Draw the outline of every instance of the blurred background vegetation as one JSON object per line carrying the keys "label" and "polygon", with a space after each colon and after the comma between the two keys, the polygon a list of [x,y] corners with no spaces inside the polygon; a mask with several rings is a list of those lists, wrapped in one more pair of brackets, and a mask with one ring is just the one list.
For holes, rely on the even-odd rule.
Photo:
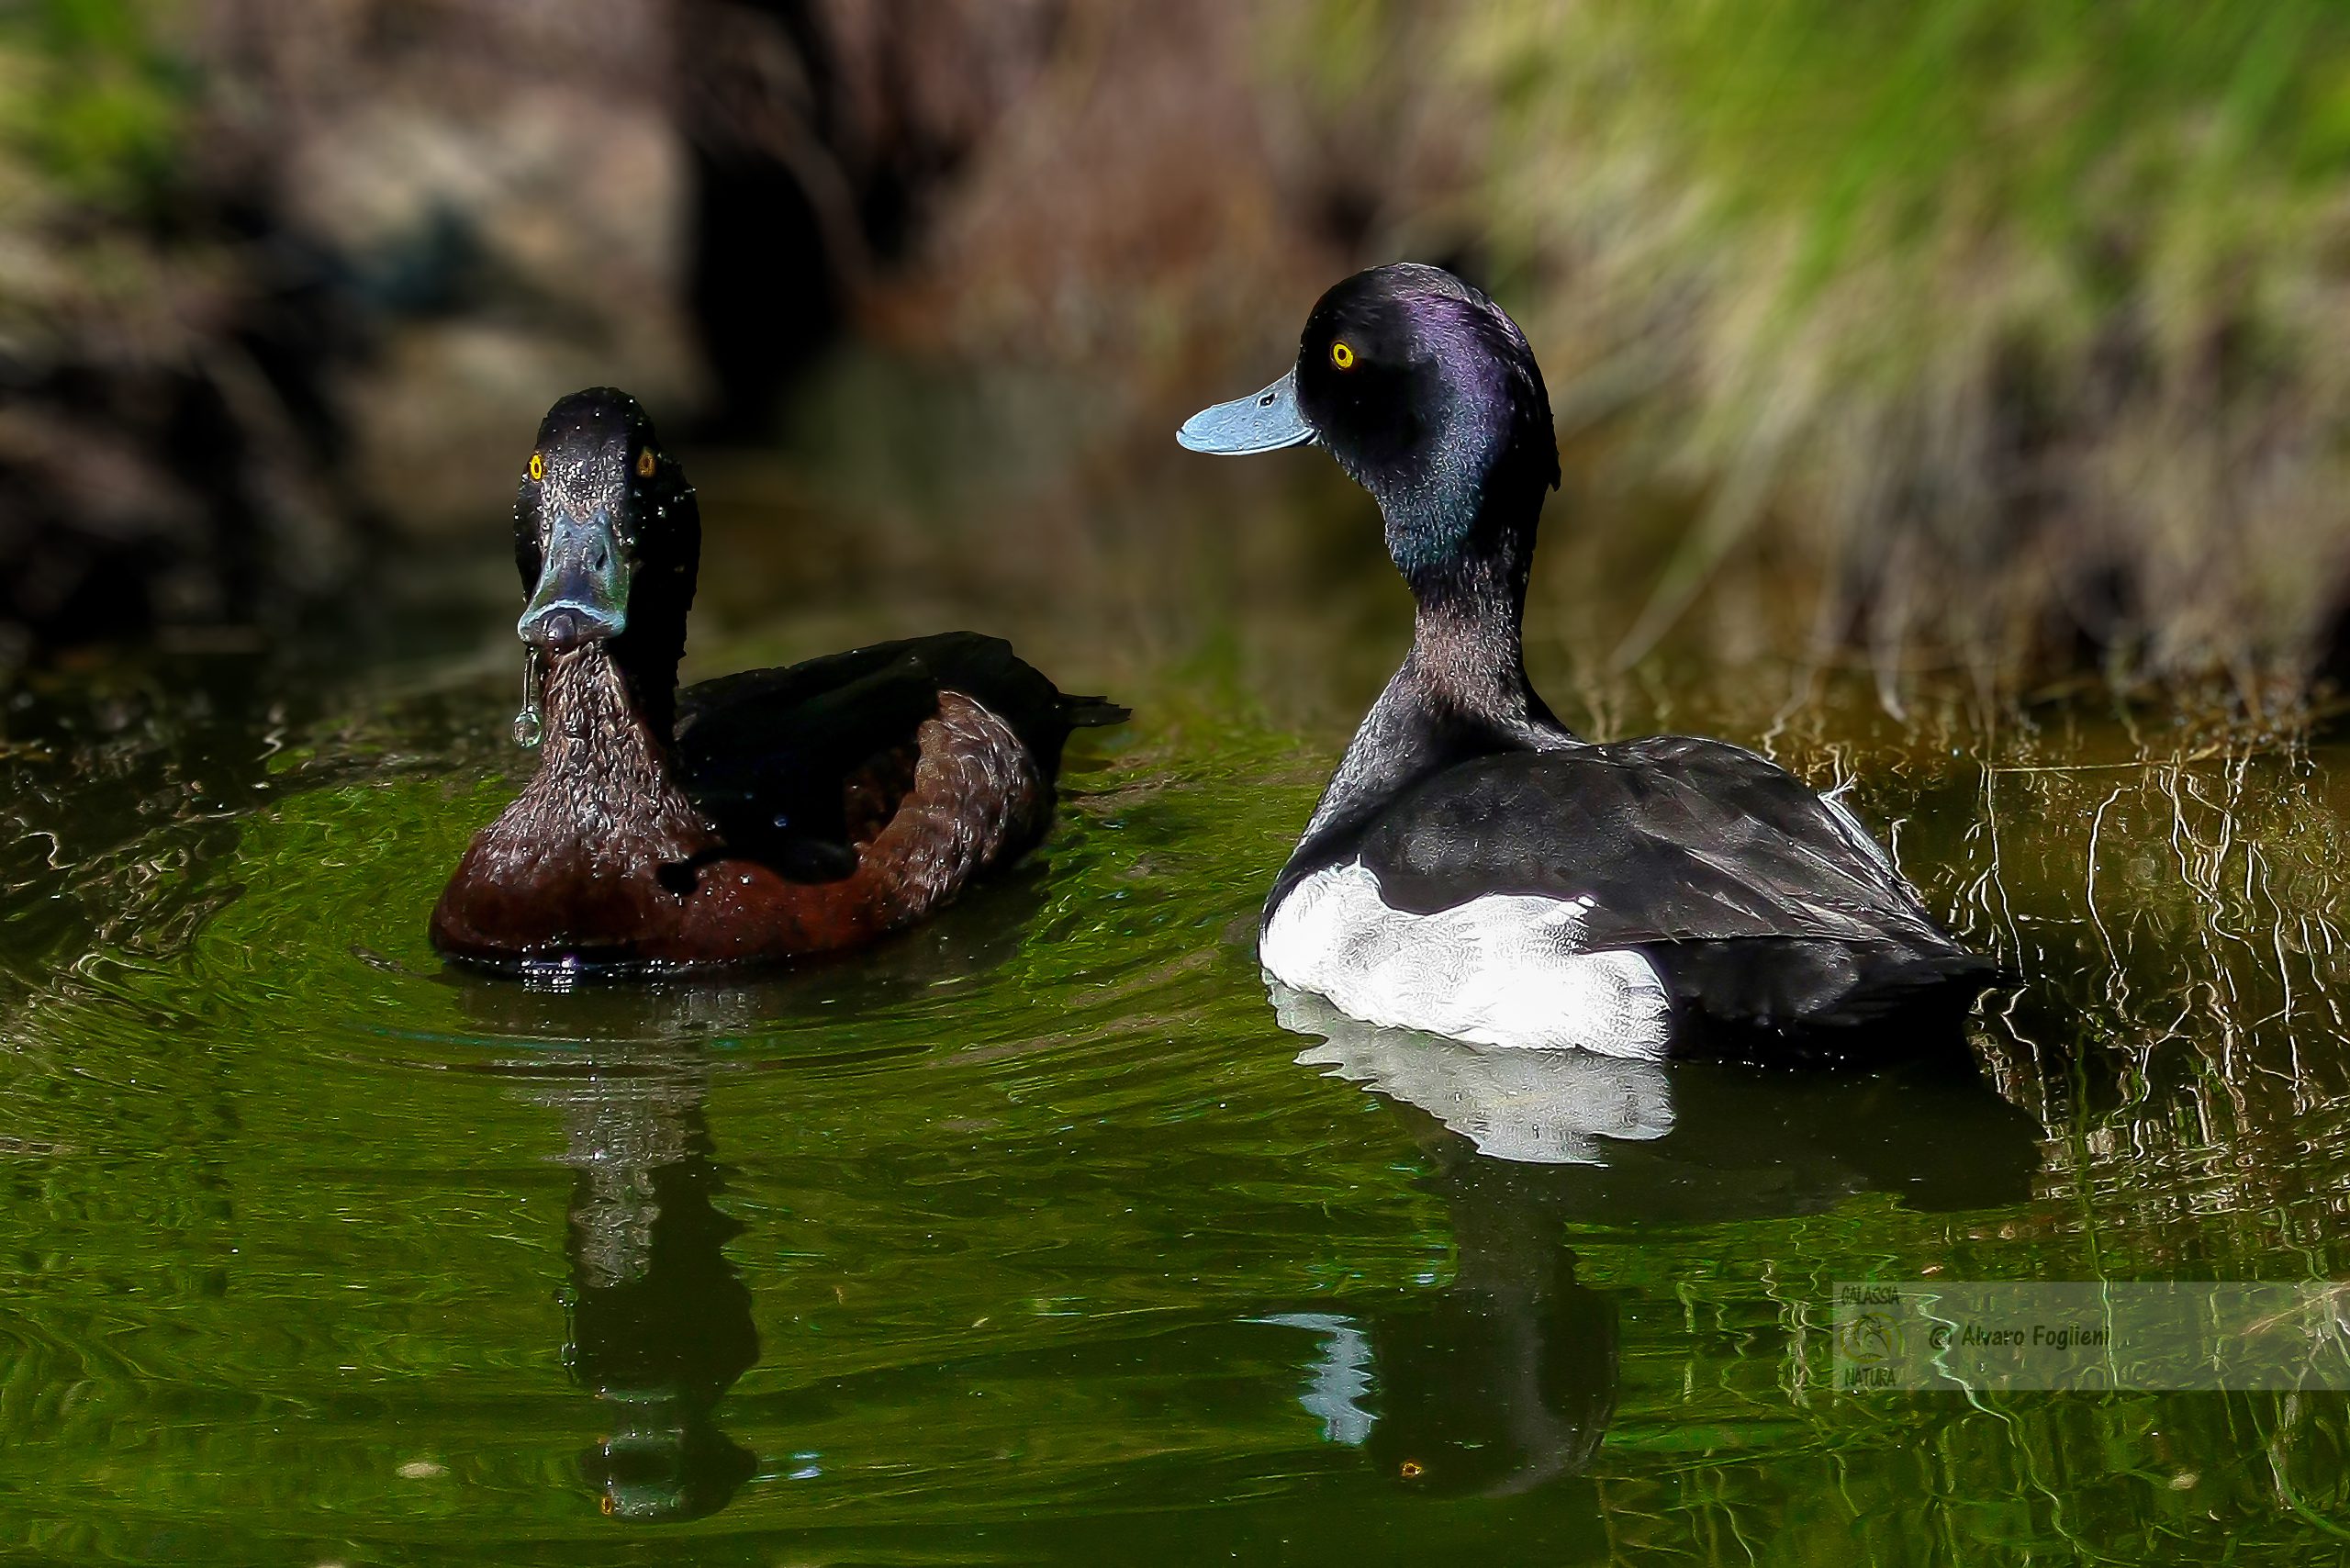
{"label": "blurred background vegetation", "polygon": [[[1407,255],[1452,264],[1497,292],[1542,354],[1571,463],[1537,605],[1588,662],[1622,667],[1676,638],[1716,658],[1778,652],[1810,668],[1858,661],[1896,709],[1924,680],[2012,697],[2080,676],[2211,693],[2253,714],[2295,710],[2350,662],[2350,527],[2342,506],[2350,391],[2350,9],[2333,0],[1936,0],[1857,8],[1823,0],[1294,0],[1166,6],[1070,0],[28,0],[0,16],[0,620],[12,663],[95,637],[239,637],[366,619],[345,588],[361,573],[495,545],[517,462],[545,404],[580,384],[628,386],[693,453],[820,444],[860,455],[849,489],[970,496],[970,549],[1035,557],[1038,577],[1132,561],[1085,538],[1139,495],[1235,483],[1174,454],[1168,431],[1192,406],[1273,375],[1318,291],[1352,267]],[[963,440],[923,440],[943,386],[967,408]]]}

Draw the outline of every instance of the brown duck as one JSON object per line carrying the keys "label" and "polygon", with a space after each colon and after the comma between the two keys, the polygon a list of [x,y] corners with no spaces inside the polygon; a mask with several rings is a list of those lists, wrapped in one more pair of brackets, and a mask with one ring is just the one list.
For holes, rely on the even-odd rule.
{"label": "brown duck", "polygon": [[534,697],[543,678],[544,713],[536,777],[465,851],[431,915],[431,941],[445,957],[476,964],[633,973],[776,959],[854,947],[923,919],[987,868],[1017,858],[1048,825],[1062,745],[1073,727],[1122,722],[1127,711],[1098,699],[1065,696],[999,639],[960,632],[892,643],[675,689],[700,549],[696,497],[634,399],[601,387],[566,396],[546,414],[517,498],[516,560],[529,599],[516,629],[530,650]]}

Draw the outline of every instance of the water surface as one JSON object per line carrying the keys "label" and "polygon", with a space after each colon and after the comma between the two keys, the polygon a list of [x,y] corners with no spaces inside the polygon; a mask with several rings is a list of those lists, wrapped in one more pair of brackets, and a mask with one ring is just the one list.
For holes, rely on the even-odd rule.
{"label": "water surface", "polygon": [[1842,1279],[2333,1278],[2350,1172],[2339,870],[2350,758],[2333,747],[2244,746],[2085,700],[1981,723],[1957,700],[1895,721],[1832,679],[1800,704],[1782,666],[1604,678],[1539,643],[1542,678],[1572,722],[1613,735],[1670,723],[1764,745],[1886,829],[1939,910],[2031,977],[1979,1025],[1967,1069],[1827,1074],[1532,1061],[1365,1029],[1264,991],[1252,956],[1256,905],[1402,633],[1401,597],[1352,535],[1203,516],[1162,532],[1113,519],[1057,597],[1029,566],[943,530],[771,532],[809,502],[714,466],[712,553],[767,564],[715,577],[693,654],[700,673],[947,624],[1006,629],[1067,682],[1136,700],[1136,724],[1078,743],[1059,824],[1038,856],[926,928],[865,957],[745,981],[548,991],[441,970],[423,918],[459,848],[529,766],[504,739],[520,679],[488,567],[382,646],[341,652],[182,649],[42,675],[7,712],[0,977],[0,1556],[32,1562],[1125,1562],[2340,1561],[2350,1540],[2344,1406],[2336,1394],[1851,1396],[1828,1388],[1830,1289]]}

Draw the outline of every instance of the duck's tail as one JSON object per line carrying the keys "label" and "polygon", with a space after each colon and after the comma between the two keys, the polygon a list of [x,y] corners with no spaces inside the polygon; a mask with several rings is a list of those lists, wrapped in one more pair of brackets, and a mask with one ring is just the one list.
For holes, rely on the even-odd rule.
{"label": "duck's tail", "polygon": [[1644,949],[1673,996],[1683,1025],[1684,1053],[1785,1061],[1811,1055],[1855,1058],[1934,1049],[1962,1041],[1962,1024],[1979,994],[2013,980],[1996,961],[1942,939],[1930,948],[1899,942],[1861,943],[1776,937],[1655,945]]}
{"label": "duck's tail", "polygon": [[1070,728],[1101,727],[1123,723],[1131,717],[1131,711],[1101,696],[1059,694],[1058,699],[1061,715]]}

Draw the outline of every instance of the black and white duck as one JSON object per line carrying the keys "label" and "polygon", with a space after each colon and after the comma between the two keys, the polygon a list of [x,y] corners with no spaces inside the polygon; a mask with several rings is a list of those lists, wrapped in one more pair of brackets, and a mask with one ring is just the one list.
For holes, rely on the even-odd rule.
{"label": "black and white duck", "polygon": [[1524,334],[1489,297],[1440,268],[1403,263],[1364,271],[1332,288],[1312,310],[1293,367],[1259,393],[1202,410],[1178,434],[1190,450],[1232,455],[1318,443],[1380,504],[1389,552],[1417,601],[1412,649],[1359,729],[1262,910],[1259,953],[1270,979],[1367,1021],[1490,1046],[1583,1048],[1644,1058],[1713,1049],[1792,1055],[1878,1048],[1899,1033],[1947,1029],[1998,975],[1996,964],[1953,941],[1854,815],[1755,752],[1714,739],[1671,735],[1595,745],[1569,732],[1529,685],[1521,653],[1522,613],[1539,512],[1561,474],[1546,386]]}

